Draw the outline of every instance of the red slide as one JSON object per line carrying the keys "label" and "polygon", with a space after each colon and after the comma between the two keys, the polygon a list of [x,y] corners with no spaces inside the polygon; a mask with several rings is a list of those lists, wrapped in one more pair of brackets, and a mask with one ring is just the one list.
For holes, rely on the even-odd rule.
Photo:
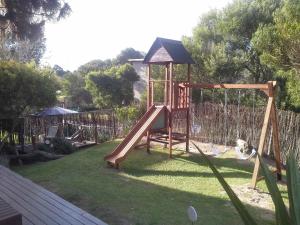
{"label": "red slide", "polygon": [[112,153],[105,156],[104,158],[109,164],[118,168],[120,162],[124,160],[128,154],[141,139],[150,128],[151,126],[162,112],[165,110],[165,106],[155,106],[153,105],[143,116],[128,134],[125,138],[116,148]]}

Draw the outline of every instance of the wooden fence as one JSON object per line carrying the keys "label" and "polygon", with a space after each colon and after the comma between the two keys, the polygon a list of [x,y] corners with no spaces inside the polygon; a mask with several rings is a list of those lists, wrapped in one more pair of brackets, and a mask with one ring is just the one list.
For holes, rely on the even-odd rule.
{"label": "wooden fence", "polygon": [[[245,140],[250,145],[257,149],[258,145],[266,107],[255,108],[233,105],[228,105],[225,113],[224,105],[207,103],[200,104],[191,108],[191,139],[198,140],[202,142],[211,142],[217,144],[234,146],[238,138]],[[298,161],[300,162],[299,156],[300,154],[300,114],[289,111],[278,110],[279,135],[283,162],[285,163],[287,153],[290,151],[295,151],[298,156]],[[174,117],[173,126],[178,132],[185,131],[186,123],[183,115],[179,113]],[[265,153],[273,154],[272,137],[271,129],[268,128],[269,132],[266,139],[265,148]]]}
{"label": "wooden fence", "polygon": [[[207,102],[191,107],[191,139],[218,144],[234,146],[237,139],[239,138],[246,141],[255,148],[257,148],[264,117],[265,107],[260,107],[256,108],[233,105],[227,105],[225,114],[224,105]],[[46,134],[49,127],[55,125],[59,125],[63,127],[61,136],[69,136],[76,131],[79,127],[84,130],[84,139],[94,141],[98,138],[98,142],[112,139],[118,137],[124,137],[138,119],[119,121],[114,110],[98,110],[100,111],[86,112],[61,116],[50,116],[42,118],[36,117],[26,117],[11,138],[14,143],[19,144],[23,139],[25,143],[30,143],[32,134],[36,136]],[[284,163],[288,151],[293,150],[300,156],[300,114],[288,111],[278,110],[278,117],[280,134],[279,134],[282,156]],[[178,113],[174,115],[173,124],[175,131],[182,132],[186,131],[186,126],[185,113],[179,111]],[[270,131],[266,137],[265,152],[272,152],[272,136]],[[10,122],[5,120],[0,120],[0,135],[4,135],[9,126]]]}

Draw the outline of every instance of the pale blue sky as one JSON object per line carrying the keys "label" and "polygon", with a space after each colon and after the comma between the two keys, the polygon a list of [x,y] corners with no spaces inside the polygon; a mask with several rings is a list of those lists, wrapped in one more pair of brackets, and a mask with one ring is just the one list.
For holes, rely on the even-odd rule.
{"label": "pale blue sky", "polygon": [[128,47],[132,47],[141,51],[147,52],[156,37],[161,37],[180,40],[183,35],[191,35],[193,29],[197,24],[201,15],[211,9],[222,9],[230,0],[122,0],[67,0],[71,6],[73,11],[69,17],[57,23],[48,23],[45,28],[47,51],[43,60],[43,64],[48,64],[52,66],[58,64],[64,68],[72,71],[76,69],[81,65],[93,59],[102,59],[113,58],[122,50]]}

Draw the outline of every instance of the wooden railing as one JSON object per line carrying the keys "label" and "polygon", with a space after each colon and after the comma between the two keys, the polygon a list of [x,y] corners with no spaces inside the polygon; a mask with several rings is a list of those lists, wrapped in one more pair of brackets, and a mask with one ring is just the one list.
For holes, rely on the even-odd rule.
{"label": "wooden railing", "polygon": [[[173,82],[172,107],[173,110],[187,109],[189,106],[189,88],[186,84],[188,83],[178,82]],[[151,80],[149,84],[149,104],[150,106],[156,103],[155,98],[154,100],[155,92],[158,90],[155,90],[155,83],[165,83],[164,87],[165,91],[164,92],[164,103],[160,103],[160,104],[168,106],[170,105],[169,98],[168,87],[169,81],[163,80]]]}
{"label": "wooden railing", "polygon": [[174,88],[172,89],[174,90],[173,99],[174,104],[173,107],[175,109],[187,109],[189,106],[189,87],[186,86],[185,83],[174,82],[173,85]]}

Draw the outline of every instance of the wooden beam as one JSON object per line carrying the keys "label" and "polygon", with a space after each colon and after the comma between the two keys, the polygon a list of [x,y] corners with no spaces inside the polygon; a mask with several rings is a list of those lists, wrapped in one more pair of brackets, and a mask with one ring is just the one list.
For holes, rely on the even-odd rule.
{"label": "wooden beam", "polygon": [[[263,125],[261,132],[260,139],[259,143],[258,152],[257,154],[262,155],[262,154],[264,147],[266,135],[267,130],[270,118],[271,111],[274,99],[273,97],[269,97],[265,114]],[[255,188],[257,182],[260,165],[259,159],[257,155],[255,162],[254,170],[253,171],[252,180],[251,184],[252,188]]]}
{"label": "wooden beam", "polygon": [[150,153],[150,143],[151,139],[150,141],[151,137],[150,131],[147,131],[146,147],[147,154],[148,153]]}
{"label": "wooden beam", "polygon": [[168,68],[169,67],[165,66],[165,80],[163,81],[164,83],[164,87],[165,85],[164,90],[164,104],[167,105],[168,101]]}
{"label": "wooden beam", "polygon": [[[147,88],[148,86],[147,91],[147,109],[148,111],[153,103],[151,103],[151,101],[152,97],[150,96],[152,91],[151,90],[151,82],[150,84],[151,76],[151,66],[152,65],[148,64],[147,69],[148,83]],[[147,136],[146,141],[147,145],[146,149],[149,154],[150,152],[150,133],[151,132],[147,131]]]}
{"label": "wooden beam", "polygon": [[[189,152],[189,145],[190,123],[190,90],[191,92],[190,87],[187,87],[186,91],[186,95],[187,106],[186,125],[186,152]],[[188,64],[188,83],[190,83],[191,77],[191,66],[192,65]]]}
{"label": "wooden beam", "polygon": [[[257,178],[257,182],[264,179],[266,178],[263,176],[261,176]],[[276,170],[273,171],[271,171],[272,174],[277,173],[279,172]]]}
{"label": "wooden beam", "polygon": [[[168,79],[162,80],[155,80],[151,79],[150,82],[163,83],[170,81]],[[167,72],[168,71],[164,72],[167,73]],[[167,66],[166,69],[167,71]]]}
{"label": "wooden beam", "polygon": [[175,81],[173,84],[173,107],[171,108],[176,109],[180,107],[180,104],[179,100],[181,100],[179,92],[180,91],[178,85],[177,81],[176,83]]}
{"label": "wooden beam", "polygon": [[202,83],[199,83],[195,84],[186,84],[187,87],[195,88],[212,89],[255,89],[268,90],[269,86],[267,82],[267,84],[212,84]]}
{"label": "wooden beam", "polygon": [[[266,93],[269,97],[268,103],[266,111],[265,116],[263,127],[261,133],[260,141],[259,145],[258,154],[261,155],[264,147],[265,139],[269,120],[271,119],[273,131],[272,133],[273,137],[273,149],[275,158],[277,179],[281,181],[281,162],[280,151],[279,132],[277,118],[275,102],[274,98],[275,92],[276,81],[269,81],[268,84],[268,90],[265,91],[268,93]],[[252,178],[252,187],[254,188],[256,187],[256,183],[262,178],[258,176],[260,165],[258,157],[256,159],[253,175]]]}
{"label": "wooden beam", "polygon": [[273,131],[272,133],[273,137],[273,148],[275,160],[277,171],[277,179],[280,180],[281,180],[281,162],[280,149],[279,134],[277,116],[275,102],[273,101],[271,112],[271,120]]}
{"label": "wooden beam", "polygon": [[154,84],[153,82],[150,83],[151,91],[151,99],[150,103],[151,101],[150,106],[154,104],[154,87],[155,89]]}
{"label": "wooden beam", "polygon": [[148,84],[147,85],[147,108],[148,110],[151,106],[151,86],[150,82],[151,78],[151,66],[152,65],[148,64],[147,69]]}
{"label": "wooden beam", "polygon": [[95,114],[93,113],[91,113],[91,117],[93,122],[94,130],[94,138],[96,145],[98,142],[98,135],[97,126],[97,122],[95,118]]}
{"label": "wooden beam", "polygon": [[172,158],[172,118],[173,98],[173,63],[170,63],[169,66],[169,128],[169,157]]}

